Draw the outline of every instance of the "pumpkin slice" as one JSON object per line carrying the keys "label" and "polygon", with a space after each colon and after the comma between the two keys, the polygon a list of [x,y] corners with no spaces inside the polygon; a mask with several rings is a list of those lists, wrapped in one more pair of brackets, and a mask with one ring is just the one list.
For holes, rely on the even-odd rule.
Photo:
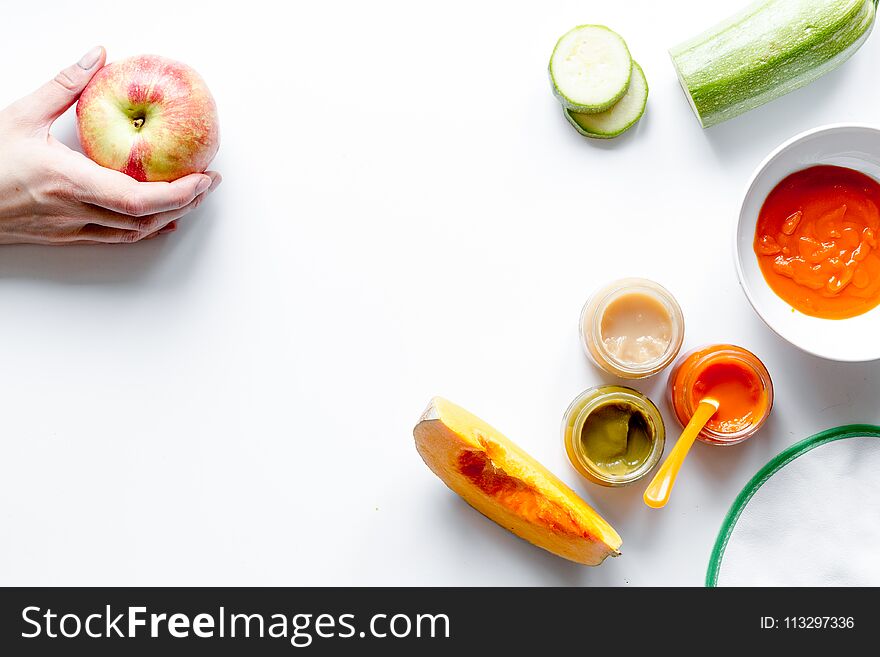
{"label": "pumpkin slice", "polygon": [[598,565],[608,556],[618,556],[621,539],[611,526],[559,479],[498,431],[474,415],[442,398],[434,398],[414,429],[416,448],[427,465],[450,488],[481,513],[518,536],[560,557],[586,565]]}

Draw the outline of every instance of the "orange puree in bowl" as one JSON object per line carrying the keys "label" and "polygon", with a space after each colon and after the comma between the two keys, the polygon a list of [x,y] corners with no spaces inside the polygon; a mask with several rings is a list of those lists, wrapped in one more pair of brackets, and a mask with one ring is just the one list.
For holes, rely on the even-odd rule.
{"label": "orange puree in bowl", "polygon": [[795,172],[784,179],[770,192],[761,209],[756,228],[754,247],[764,277],[771,289],[794,309],[811,316],[830,319],[842,319],[862,314],[880,304],[880,254],[877,247],[880,234],[880,184],[860,172],[842,167],[822,165]]}

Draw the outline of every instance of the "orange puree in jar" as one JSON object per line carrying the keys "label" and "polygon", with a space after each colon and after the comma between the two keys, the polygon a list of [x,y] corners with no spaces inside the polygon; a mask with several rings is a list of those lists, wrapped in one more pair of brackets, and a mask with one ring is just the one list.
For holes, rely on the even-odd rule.
{"label": "orange puree in jar", "polygon": [[728,344],[716,344],[702,347],[687,353],[678,360],[673,368],[668,385],[672,408],[680,424],[684,427],[689,422],[700,402],[705,398],[713,399],[719,403],[718,409],[697,437],[701,440],[710,444],[729,445],[743,441],[756,433],[769,416],[773,402],[773,388],[769,373],[763,363],[753,354],[744,348]]}
{"label": "orange puree in jar", "polygon": [[697,372],[691,392],[691,400],[694,408],[706,397],[720,402],[718,410],[709,421],[707,427],[722,433],[736,433],[748,427],[762,414],[765,404],[761,381],[755,371],[738,360],[726,359],[708,363],[703,370]]}
{"label": "orange puree in jar", "polygon": [[769,194],[760,211],[755,234],[754,249],[764,277],[771,289],[794,309],[811,316],[829,319],[842,319],[862,314],[880,304],[880,254],[877,249],[880,231],[880,184],[860,172],[842,167],[822,165],[796,172],[783,179]]}

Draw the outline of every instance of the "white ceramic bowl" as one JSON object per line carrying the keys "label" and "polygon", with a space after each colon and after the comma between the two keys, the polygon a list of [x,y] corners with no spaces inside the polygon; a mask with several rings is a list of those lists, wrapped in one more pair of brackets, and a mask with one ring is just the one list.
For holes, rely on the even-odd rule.
{"label": "white ceramic bowl", "polygon": [[741,207],[735,234],[735,259],[739,281],[751,305],[770,329],[792,344],[807,352],[823,358],[839,361],[860,362],[880,359],[880,306],[856,317],[840,320],[814,318],[792,310],[791,306],[774,293],[764,279],[752,246],[759,212],[768,194],[783,178],[796,171],[818,164],[836,165],[855,169],[880,181],[880,129],[866,125],[848,124],[832,124],[803,132],[780,145],[759,165],[749,181]]}

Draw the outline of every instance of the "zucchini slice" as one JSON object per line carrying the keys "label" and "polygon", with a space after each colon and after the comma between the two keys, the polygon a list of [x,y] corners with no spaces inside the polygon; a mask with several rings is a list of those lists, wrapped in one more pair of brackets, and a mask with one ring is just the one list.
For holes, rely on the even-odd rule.
{"label": "zucchini slice", "polygon": [[632,62],[628,48],[623,38],[605,26],[593,25],[583,25],[574,28],[559,39],[551,56],[549,70],[554,92],[564,107],[580,113],[597,113],[607,110],[625,95],[630,81]]}
{"label": "zucchini slice", "polygon": [[623,133],[635,124],[642,116],[646,106],[648,95],[648,86],[646,78],[639,64],[633,61],[631,78],[627,93],[614,105],[610,109],[600,113],[585,114],[573,112],[568,109],[564,109],[565,116],[575,129],[583,135],[594,138],[613,138]]}

